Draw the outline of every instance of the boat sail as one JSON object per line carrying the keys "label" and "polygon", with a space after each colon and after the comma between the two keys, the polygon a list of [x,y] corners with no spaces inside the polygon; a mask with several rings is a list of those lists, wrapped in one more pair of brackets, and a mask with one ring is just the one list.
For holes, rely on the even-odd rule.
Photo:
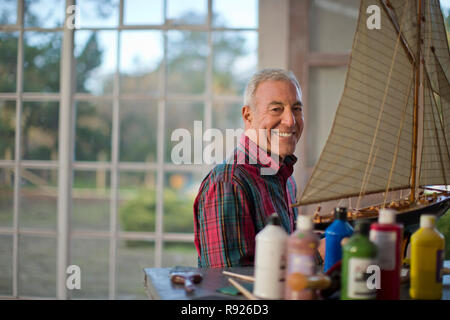
{"label": "boat sail", "polygon": [[[358,196],[357,211],[361,200],[365,195],[405,189],[412,190],[408,205],[416,206],[420,186],[450,185],[450,55],[444,23],[438,0],[362,0],[343,92],[327,142],[298,203],[292,206],[299,206]],[[368,29],[366,9],[373,4],[380,8],[381,27],[377,29]],[[447,196],[444,200],[447,209],[450,203]],[[386,196],[382,205],[386,205]]]}

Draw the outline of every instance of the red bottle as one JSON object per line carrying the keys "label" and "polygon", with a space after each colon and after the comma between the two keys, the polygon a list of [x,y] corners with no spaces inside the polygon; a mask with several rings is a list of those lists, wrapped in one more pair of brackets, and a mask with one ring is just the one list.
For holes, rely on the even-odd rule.
{"label": "red bottle", "polygon": [[377,291],[377,300],[400,300],[400,280],[402,260],[401,253],[401,249],[403,234],[403,226],[400,224],[396,224],[396,215],[395,211],[388,209],[381,209],[379,213],[379,218],[378,223],[374,223],[371,225],[370,240],[376,244],[378,248],[378,254],[377,259],[381,272],[380,287]]}

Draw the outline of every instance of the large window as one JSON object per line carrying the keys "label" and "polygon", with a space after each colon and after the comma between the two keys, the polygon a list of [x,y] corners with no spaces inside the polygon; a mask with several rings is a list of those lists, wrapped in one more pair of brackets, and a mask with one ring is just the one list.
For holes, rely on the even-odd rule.
{"label": "large window", "polygon": [[[176,128],[186,128],[194,136],[194,121],[202,121],[203,130],[210,128],[240,128],[240,106],[245,83],[257,68],[258,34],[258,0],[252,0],[180,0],[80,0],[76,1],[52,0],[0,0],[0,296],[29,297],[108,298],[145,298],[142,268],[198,264],[194,245],[192,205],[199,186],[209,167],[205,165],[177,165],[170,160],[172,147],[171,134]],[[66,257],[68,262],[81,268],[81,290],[57,291],[58,275]],[[68,96],[63,81],[70,82],[72,139],[60,138],[67,128],[59,126],[62,101]],[[60,184],[60,160],[68,150],[72,150],[70,198],[65,199]],[[61,202],[67,202],[70,214],[67,220],[67,248],[60,249]],[[75,3],[74,22],[75,29],[66,28],[65,9]],[[66,34],[73,35],[72,51],[68,52],[63,49]]]}

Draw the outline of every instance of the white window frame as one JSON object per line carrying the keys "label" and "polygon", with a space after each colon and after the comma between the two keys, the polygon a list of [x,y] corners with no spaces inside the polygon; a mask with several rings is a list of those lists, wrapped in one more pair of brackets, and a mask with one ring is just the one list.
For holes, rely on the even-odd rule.
{"label": "white window frame", "polygon": [[[16,93],[0,93],[0,100],[16,100],[16,112],[15,155],[14,160],[0,160],[0,169],[8,168],[14,171],[13,213],[13,227],[0,227],[0,234],[13,235],[12,282],[12,298],[39,298],[21,295],[18,291],[19,235],[40,235],[57,239],[57,271],[56,299],[69,299],[66,287],[66,269],[70,262],[70,242],[73,237],[109,239],[110,246],[109,259],[109,288],[108,295],[110,299],[116,299],[116,268],[117,240],[127,239],[140,240],[151,240],[155,242],[155,267],[162,267],[163,242],[183,242],[192,243],[194,238],[193,233],[168,233],[163,231],[163,205],[164,173],[169,172],[198,172],[205,174],[211,167],[204,165],[172,165],[164,162],[165,107],[168,99],[179,99],[185,101],[204,101],[204,130],[211,128],[213,101],[242,102],[242,97],[230,95],[224,96],[213,95],[212,83],[213,31],[256,31],[258,35],[258,68],[267,67],[278,67],[287,68],[288,58],[288,28],[289,0],[259,0],[259,28],[216,28],[211,25],[213,0],[207,0],[208,6],[207,24],[200,26],[175,26],[166,24],[159,26],[131,26],[123,24],[123,16],[124,0],[120,0],[120,14],[118,28],[84,28],[80,30],[118,30],[117,61],[120,61],[120,44],[121,30],[191,30],[207,32],[210,52],[207,59],[206,86],[204,95],[168,95],[166,88],[166,72],[160,72],[161,94],[154,97],[138,94],[119,96],[118,86],[119,76],[119,64],[117,63],[114,81],[114,90],[111,96],[97,97],[89,94],[75,93],[74,74],[75,61],[74,54],[74,30],[67,27],[65,23],[62,28],[54,28],[24,27],[24,0],[17,0],[17,20],[15,25],[0,25],[0,31],[10,32],[15,31],[19,33],[16,87]],[[121,99],[139,100],[145,98],[158,99],[157,163],[135,163],[119,162],[119,112]],[[72,183],[73,171],[78,170],[110,169],[111,173],[110,227],[108,231],[72,231],[69,224],[72,208]],[[133,171],[152,170],[156,175],[157,204],[156,209],[156,232],[125,232],[117,230],[118,176],[121,169]],[[111,162],[73,162],[74,136],[74,109],[75,101],[91,101],[100,99],[113,99]],[[23,89],[24,31],[63,31],[60,70],[60,93],[24,93]],[[56,230],[43,230],[35,228],[19,228],[20,179],[22,169],[58,169],[58,197]],[[59,159],[55,161],[21,160],[21,130],[23,101],[60,101],[59,122]],[[167,50],[167,32],[164,32],[164,49],[163,66],[165,66]],[[66,7],[75,4],[77,0],[66,0]],[[163,13],[167,12],[166,0]],[[277,50],[273,50],[275,42]]]}

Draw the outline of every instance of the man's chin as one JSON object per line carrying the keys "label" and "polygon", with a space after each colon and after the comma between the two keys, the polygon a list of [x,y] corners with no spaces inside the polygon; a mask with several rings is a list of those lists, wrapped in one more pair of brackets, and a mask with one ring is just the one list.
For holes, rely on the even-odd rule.
{"label": "man's chin", "polygon": [[293,155],[295,150],[294,149],[292,150],[281,151],[279,154],[279,155],[281,159],[279,160],[283,160],[286,157],[290,155]]}
{"label": "man's chin", "polygon": [[294,154],[295,150],[295,146],[289,145],[285,146],[281,145],[279,149],[279,150],[278,154],[283,158],[289,155],[290,155]]}

